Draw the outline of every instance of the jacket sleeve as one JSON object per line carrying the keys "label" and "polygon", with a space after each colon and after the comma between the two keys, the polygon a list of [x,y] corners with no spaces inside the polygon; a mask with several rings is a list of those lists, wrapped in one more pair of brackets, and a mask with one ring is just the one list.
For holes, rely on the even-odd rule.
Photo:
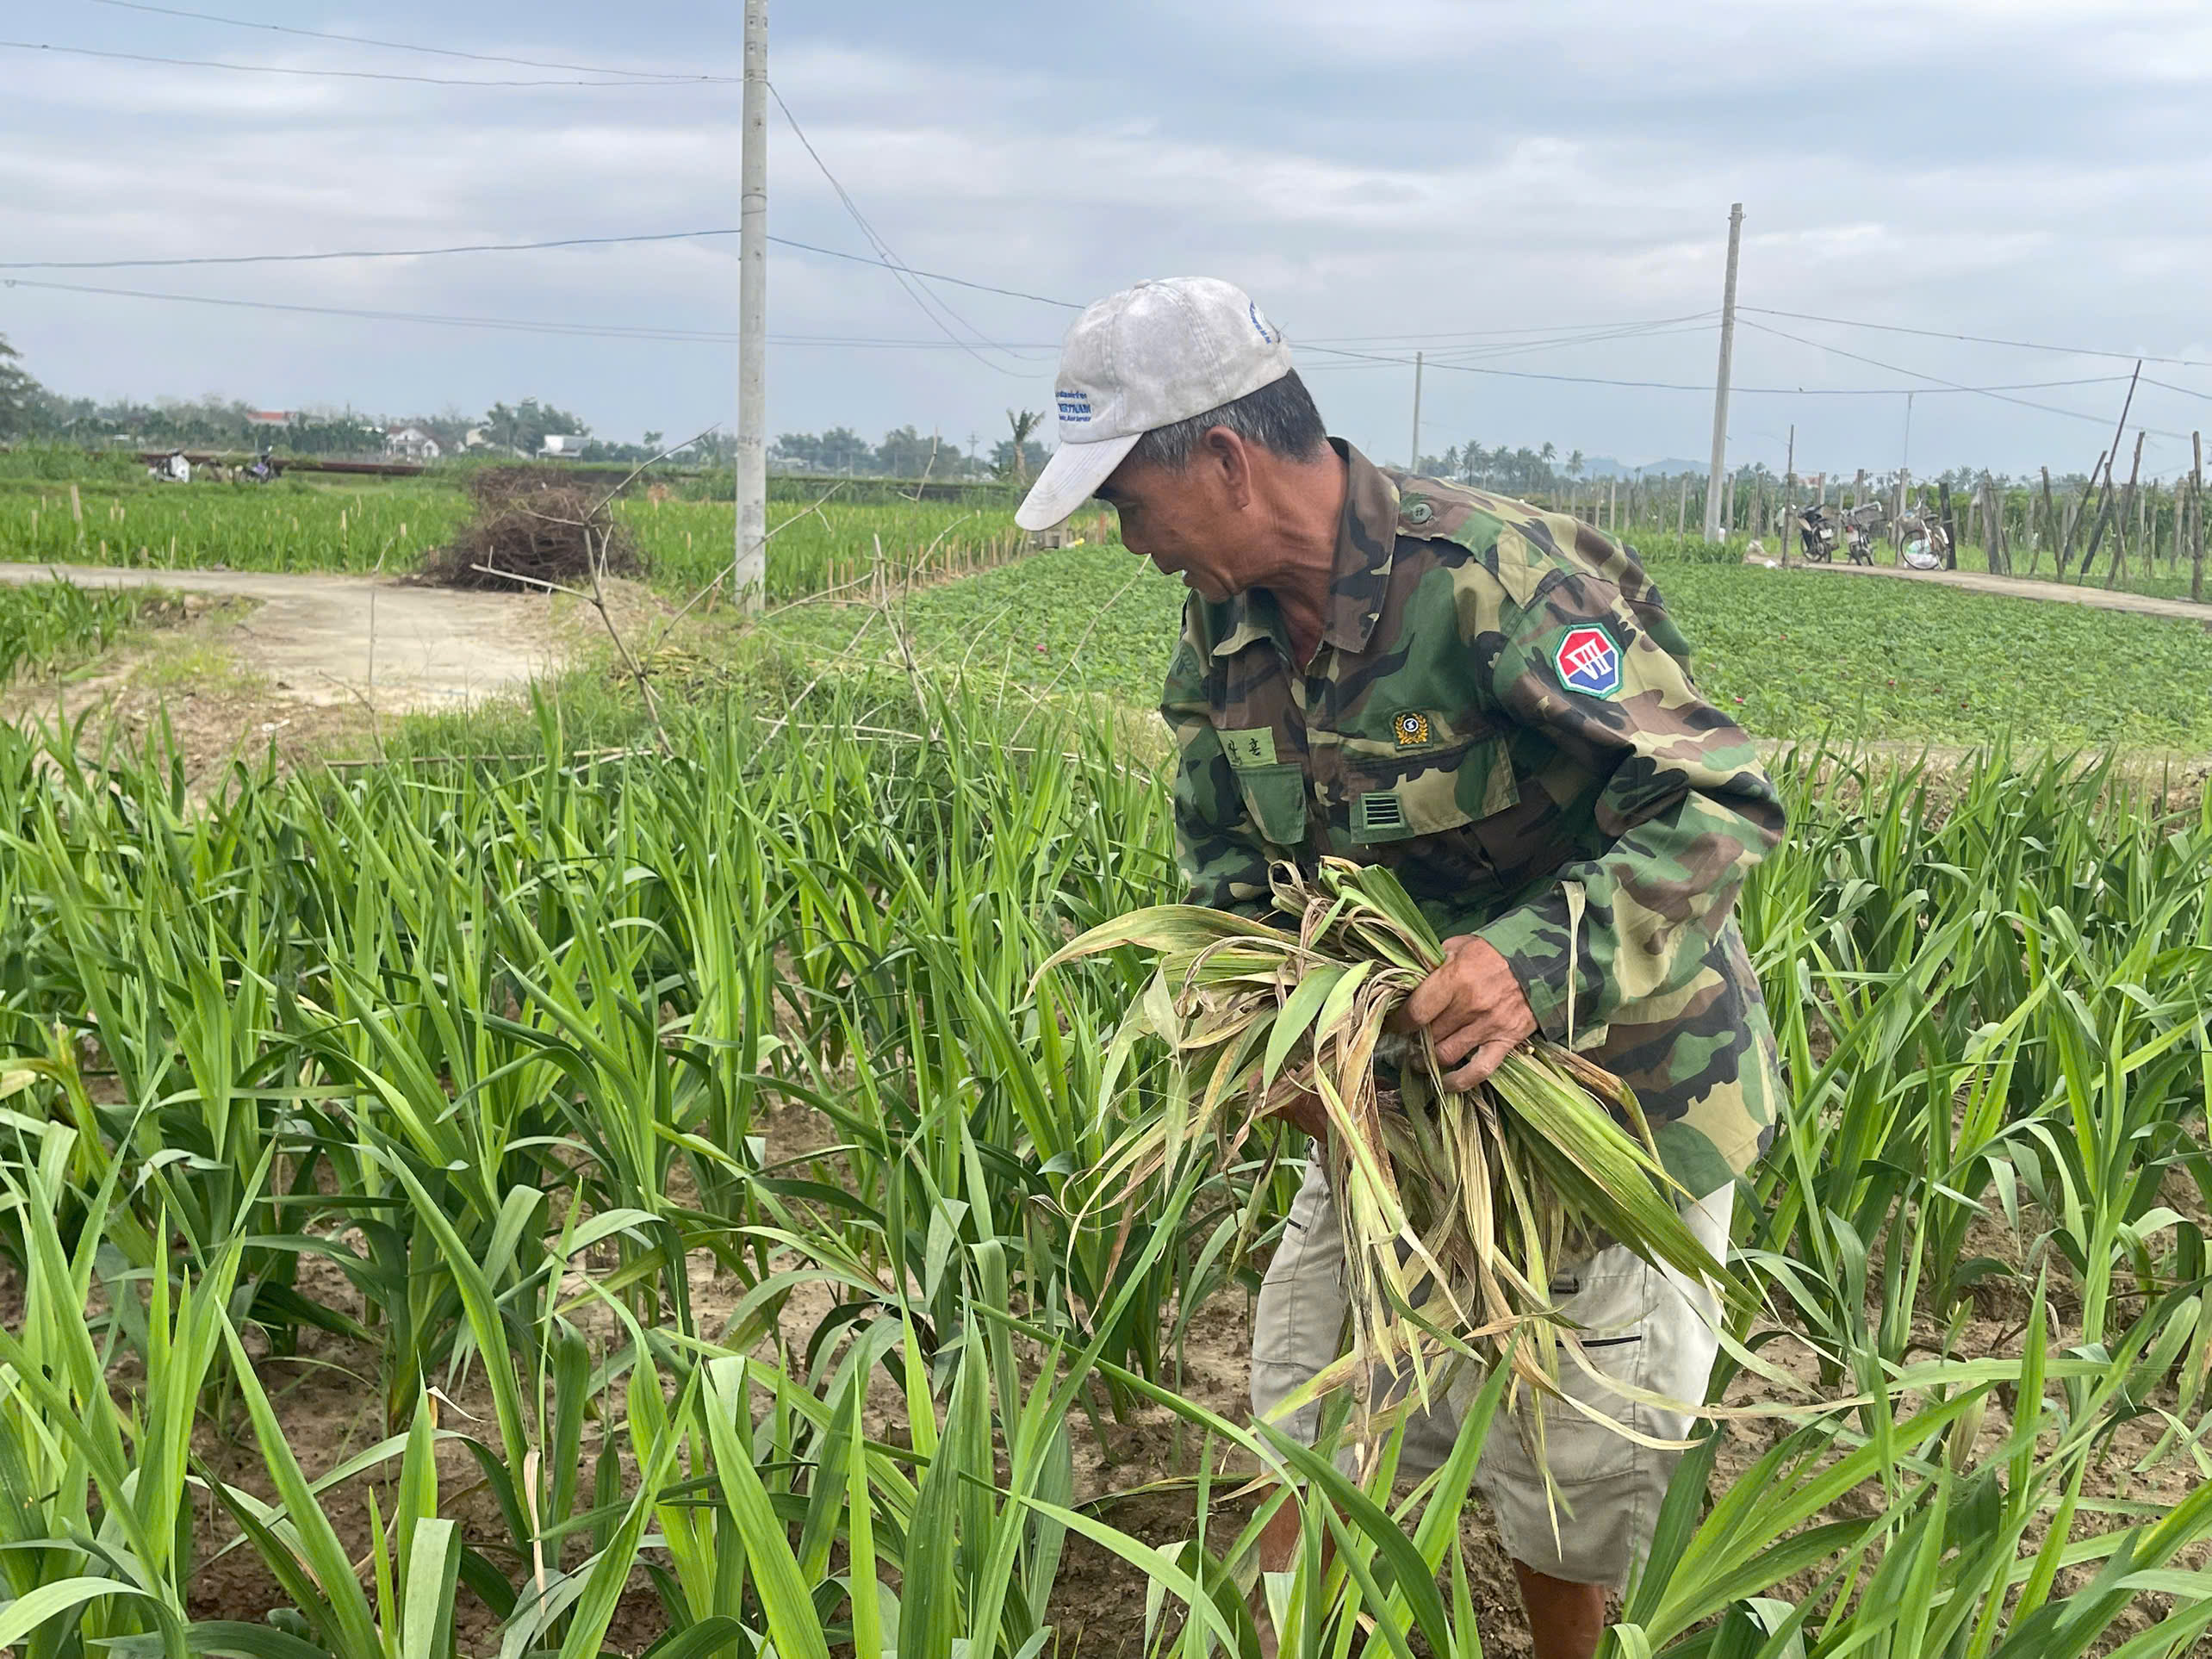
{"label": "jacket sleeve", "polygon": [[[1627,1004],[1687,989],[1718,940],[1748,872],[1782,838],[1784,810],[1747,734],[1695,691],[1681,662],[1643,629],[1613,584],[1596,576],[1562,571],[1538,584],[1526,604],[1507,604],[1499,617],[1502,639],[1490,668],[1490,687],[1509,719],[1541,734],[1602,780],[1594,804],[1595,830],[1611,843],[1601,854],[1565,865],[1544,892],[1478,929],[1511,966],[1544,1032],[1556,1041],[1613,1019]],[[1612,668],[1594,637],[1613,647]]]}
{"label": "jacket sleeve", "polygon": [[1186,603],[1184,630],[1168,675],[1160,710],[1175,738],[1177,751],[1172,794],[1177,856],[1188,903],[1258,916],[1271,908],[1269,858],[1212,720],[1204,672],[1208,656],[1195,598]]}

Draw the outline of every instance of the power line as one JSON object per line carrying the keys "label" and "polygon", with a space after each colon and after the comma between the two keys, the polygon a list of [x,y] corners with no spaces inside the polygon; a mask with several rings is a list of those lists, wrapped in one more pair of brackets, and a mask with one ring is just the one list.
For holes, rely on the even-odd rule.
{"label": "power line", "polygon": [[[1503,377],[1641,389],[1658,389],[1711,394],[1710,385],[1584,376],[1508,369],[1430,360],[1428,365],[1449,370]],[[1911,390],[1928,396],[1923,388],[1796,387],[1734,387],[1737,395],[1792,396],[1903,396]],[[2062,381],[2024,383],[2016,387],[1973,387],[1942,382],[1942,388],[1954,392],[1994,394],[2002,391],[2066,386],[2110,384],[2128,377],[2116,376]],[[1333,349],[1307,343],[1303,348],[1334,357],[1403,368],[1413,368],[1413,359]],[[1896,369],[1895,372],[1917,375],[1917,371]]]}
{"label": "power line", "polygon": [[1985,344],[2067,355],[2105,357],[2120,360],[2200,369],[2212,368],[2212,362],[2150,355],[2139,352],[2069,346],[1824,316],[1739,304],[1738,311],[1846,326],[1962,342]]}
{"label": "power line", "polygon": [[[736,236],[736,227],[399,248],[85,260],[0,260],[0,270],[93,271],[254,265],[405,258],[649,244]],[[1556,339],[1500,341],[1493,346],[1444,347],[1445,353],[1481,351],[1490,355],[1652,333],[1665,326],[1694,322],[1715,314],[1709,311],[1674,317],[1586,326],[1579,331],[1564,331],[1557,325],[1496,330],[1313,337],[1298,342],[1308,350],[1326,351],[1329,344],[1401,341],[1410,344],[1533,334]],[[1070,310],[1083,310],[1082,303],[911,266],[900,259],[841,250],[771,233],[771,244],[839,260],[872,265],[920,279]],[[1370,360],[1395,363],[1401,359],[1378,357]]]}
{"label": "power line", "polygon": [[[237,309],[560,336],[668,343],[729,343],[737,337],[730,331],[435,314],[140,290],[19,277],[0,277],[0,286]],[[793,334],[773,337],[773,343],[785,346],[844,349],[953,349],[961,342],[860,336]],[[1438,366],[1488,376],[1622,388],[1706,392],[1711,388],[1690,384],[1556,374],[1447,363]],[[1827,396],[1892,396],[1904,395],[1901,388],[1796,388],[1755,387],[1735,388],[1749,395]],[[1304,349],[1351,361],[1320,367],[1413,366],[1410,359],[1337,350],[1308,343]],[[1946,387],[1941,389],[1966,393],[2112,383],[2124,376],[2035,383],[2004,388]],[[1053,342],[1022,342],[1018,350],[1053,350]]]}
{"label": "power line", "polygon": [[334,42],[423,53],[466,60],[596,74],[641,77],[668,82],[691,81],[733,84],[739,78],[683,71],[633,70],[519,58],[353,35],[233,17],[130,0],[91,0],[91,3],[124,9]]}
{"label": "power line", "polygon": [[[0,270],[97,270],[305,263],[357,259],[415,258],[476,253],[538,251],[573,247],[645,244],[736,236],[737,227],[711,227],[681,231],[566,238],[505,243],[480,243],[399,249],[362,249],[327,252],[73,261],[0,261]],[[885,259],[771,234],[767,239],[772,244],[842,260],[902,270],[932,281],[1067,309],[1083,309],[1078,303],[891,263]]]}
{"label": "power line", "polygon": [[[1947,390],[1969,392],[2042,412],[2103,425],[2104,417],[2007,395],[2010,388],[1967,387],[1923,372],[1889,363],[1823,342],[1809,339],[1746,319],[1745,326],[1766,333],[1892,372],[1907,375]],[[2141,429],[2167,438],[2178,438],[2184,435],[2147,427]],[[2126,377],[2107,376],[2108,382]]]}
{"label": "power line", "polygon": [[[904,263],[876,230],[805,134],[780,90],[770,81],[767,87],[791,129],[883,264],[893,272],[895,279],[936,327],[979,362],[1002,374],[1019,377],[1024,371],[991,361],[959,336],[952,325],[955,323],[984,345],[994,345],[955,310],[911,281]],[[1008,356],[1016,355],[1002,347],[995,347]]]}
{"label": "power line", "polygon": [[[449,315],[194,295],[5,277],[6,286],[247,309],[585,337],[720,344],[736,337],[726,332]],[[693,239],[736,234],[735,229],[717,227],[699,230],[405,249],[82,262],[25,261],[0,263],[0,270],[96,270],[408,258]],[[1991,396],[2036,410],[2101,422],[2102,418],[2004,395],[2014,392],[2114,383],[2118,376],[1969,387],[1751,322],[1764,332],[1928,382],[1941,391]],[[905,266],[903,263],[771,235],[769,241],[804,252],[1065,309],[1081,309],[1075,302]],[[1432,357],[1438,370],[1559,383],[1703,393],[1711,388],[1698,384],[1508,369]],[[1655,334],[1667,325],[1694,320],[1706,313],[1588,329],[1550,339],[1502,343],[1485,354],[1501,355]],[[1308,368],[1413,367],[1410,358],[1327,345],[1327,338],[1464,338],[1463,332],[1440,336],[1321,337],[1300,342],[1305,350],[1339,360]],[[860,337],[786,335],[776,338],[777,345],[876,349],[942,348],[940,342]],[[1794,396],[1898,396],[1907,388],[1759,387],[1736,388],[1741,395]],[[1049,351],[1052,343],[990,343],[1002,351]],[[2149,383],[2192,397],[2208,395],[2154,381]],[[948,330],[947,344],[975,353]],[[2158,437],[2182,436],[2157,429]]]}
{"label": "power line", "polygon": [[[1460,363],[1443,363],[1436,365],[1443,370],[1503,377],[1636,388],[1690,391],[1710,389],[1682,383],[1579,376],[1503,369]],[[1412,369],[1413,359],[1307,344],[1306,348],[1333,357]]]}
{"label": "power line", "polygon": [[1444,364],[1494,360],[1536,351],[1547,351],[1626,339],[1650,339],[1687,333],[1710,333],[1718,325],[1708,320],[1674,327],[1644,325],[1597,330],[1535,339],[1463,346],[1427,352],[1426,361]]}
{"label": "power line", "polygon": [[459,254],[547,250],[581,246],[656,242],[736,235],[736,228],[713,228],[662,233],[567,238],[513,243],[480,243],[418,248],[74,261],[0,261],[0,270],[90,270],[326,262],[342,260],[421,258]]}
{"label": "power line", "polygon": [[1573,335],[1612,330],[1628,331],[1693,321],[1718,315],[1717,309],[1710,308],[1705,311],[1666,318],[1589,324],[1537,326],[1483,330],[1468,330],[1428,332],[1394,332],[1387,334],[1318,337],[1341,345],[1383,344],[1397,341],[1424,344],[1448,340],[1493,340],[1512,336],[1537,335]]}
{"label": "power line", "polygon": [[219,70],[234,72],[414,84],[462,88],[624,87],[662,89],[694,83],[640,79],[612,80],[482,79],[429,77],[388,71],[295,67],[185,59],[134,53],[5,40],[0,40],[0,47],[103,59]]}
{"label": "power line", "polygon": [[[223,308],[269,311],[377,321],[390,321],[569,336],[687,343],[727,343],[737,339],[735,331],[725,331],[445,314],[158,292],[13,277],[0,278],[0,286],[218,307]],[[959,342],[847,336],[794,334],[772,337],[773,343],[786,345],[861,348],[949,349]],[[1024,349],[1051,350],[1055,343],[1038,342]]]}
{"label": "power line", "polygon": [[[1018,288],[995,288],[990,283],[972,283],[965,276],[948,276],[941,270],[919,270],[912,265],[892,265],[886,258],[869,258],[867,254],[854,254],[840,248],[823,248],[811,241],[793,241],[788,237],[769,237],[780,248],[794,248],[808,254],[821,254],[828,258],[848,258],[857,265],[883,265],[884,270],[904,270],[915,276],[925,276],[935,283],[950,283],[955,288],[972,288],[979,295],[1003,295],[1008,299],[1030,299],[1039,305],[1056,305],[1065,312],[1080,312],[1083,304],[1071,299],[1054,299],[1049,295],[1034,295]],[[735,230],[720,230],[724,237],[735,237]]]}
{"label": "power line", "polygon": [[2146,376],[2142,378],[2142,383],[2184,395],[2207,401],[2212,401],[2212,394],[2192,388],[2175,385]]}

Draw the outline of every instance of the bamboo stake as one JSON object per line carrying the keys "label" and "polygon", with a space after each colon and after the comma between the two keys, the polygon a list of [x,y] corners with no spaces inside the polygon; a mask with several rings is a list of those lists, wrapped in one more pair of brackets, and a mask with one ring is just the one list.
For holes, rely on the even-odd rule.
{"label": "bamboo stake", "polygon": [[2042,524],[2041,534],[2031,553],[2030,575],[2034,575],[2040,562],[2040,556],[2044,542],[2051,543],[2055,550],[2055,533],[2056,525],[2047,465],[2041,468],[2041,482]]}
{"label": "bamboo stake", "polygon": [[2205,532],[2203,503],[2203,447],[2201,432],[2192,432],[2193,459],[2191,493],[2191,575],[2190,594],[2192,600],[2202,601]]}
{"label": "bamboo stake", "polygon": [[2130,506],[2139,506],[2138,484],[2145,435],[2141,430],[2134,450],[2130,476],[2120,508],[2121,533],[2116,540],[2113,558],[2109,562],[2105,587],[2109,591],[2124,569],[2126,560],[2125,528]]}
{"label": "bamboo stake", "polygon": [[2073,550],[2075,532],[2080,526],[2081,515],[2096,489],[2097,478],[2105,465],[2105,453],[2102,450],[2089,474],[2080,500],[2069,502],[2064,540],[2059,551],[2057,577],[2063,581]]}
{"label": "bamboo stake", "polygon": [[2093,563],[2095,555],[2108,520],[2118,447],[2124,437],[2125,422],[2132,407],[2132,398],[2140,378],[2141,363],[2139,359],[2131,376],[2129,387],[2116,426],[2113,443],[2104,459],[2104,483],[2080,574],[2083,581],[2086,580]]}

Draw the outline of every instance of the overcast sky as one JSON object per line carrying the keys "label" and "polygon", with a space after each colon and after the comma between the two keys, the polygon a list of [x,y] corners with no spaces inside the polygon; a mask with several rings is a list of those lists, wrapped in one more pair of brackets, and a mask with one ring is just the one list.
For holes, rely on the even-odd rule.
{"label": "overcast sky", "polygon": [[[1333,427],[1389,462],[1407,450],[1413,372],[1398,360],[1428,353],[1421,446],[1554,443],[1634,463],[1707,451],[1728,204],[1745,203],[1740,300],[1747,308],[2190,360],[2147,367],[2130,421],[2152,430],[2147,463],[2174,470],[2212,402],[2212,6],[2075,0],[1684,5],[1292,0],[1059,5],[777,3],[770,74],[881,242],[911,266],[1073,302],[1145,276],[1205,272],[1241,282],[1287,331]],[[511,87],[261,73],[28,51],[0,47],[0,261],[86,261],[421,246],[730,227],[738,220],[736,84]],[[602,435],[687,434],[734,408],[734,347],[718,339],[606,339],[55,291],[32,281],[332,308],[718,335],[736,326],[735,239],[258,267],[0,271],[0,326],[48,385],[96,396],[223,394],[276,408],[325,401],[401,414],[537,395],[580,412]],[[2084,468],[2109,438],[2130,361],[1960,342],[1745,311],[1736,343],[1738,388],[1733,406],[1730,457],[1780,467],[1793,423],[1799,471],[1893,467],[1908,451],[1912,467]],[[1072,313],[1050,304],[932,284],[925,308],[883,269],[780,246],[770,256],[771,431],[906,424],[989,444],[1010,407],[1048,407],[1054,346]],[[739,0],[646,4],[177,0],[223,16],[600,70],[737,73]],[[47,47],[378,76],[569,81],[611,77],[308,39],[84,0],[25,1],[0,34]],[[778,112],[771,121],[771,233],[863,255],[869,242]],[[1515,377],[1475,369],[1687,385],[1683,391]]]}

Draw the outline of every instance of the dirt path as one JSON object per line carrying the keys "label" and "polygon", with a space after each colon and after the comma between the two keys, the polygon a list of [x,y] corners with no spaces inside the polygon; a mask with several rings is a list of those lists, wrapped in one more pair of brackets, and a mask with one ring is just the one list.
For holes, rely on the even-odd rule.
{"label": "dirt path", "polygon": [[250,599],[258,607],[233,631],[240,667],[268,680],[276,700],[320,706],[367,704],[382,714],[454,708],[519,688],[550,670],[559,661],[548,599],[532,596],[465,593],[356,576],[0,563],[0,581],[20,584],[59,578],[85,587],[155,587]]}
{"label": "dirt path", "polygon": [[2027,578],[2001,576],[1967,570],[1922,572],[1896,567],[1793,563],[1787,568],[1828,574],[1883,577],[1937,584],[1976,592],[2189,620],[2212,625],[2212,603],[2200,603],[2074,586]]}

